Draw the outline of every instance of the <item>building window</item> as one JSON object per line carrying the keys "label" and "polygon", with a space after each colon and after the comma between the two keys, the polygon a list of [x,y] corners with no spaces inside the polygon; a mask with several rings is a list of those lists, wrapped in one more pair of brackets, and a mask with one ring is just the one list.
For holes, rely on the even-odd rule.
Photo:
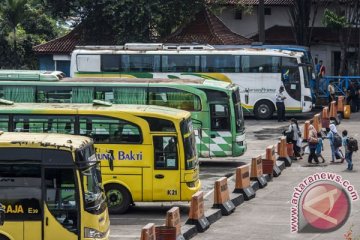
{"label": "building window", "polygon": [[242,18],[242,10],[235,10],[235,19],[241,20]]}
{"label": "building window", "polygon": [[264,15],[271,15],[271,8],[268,7],[264,9]]}

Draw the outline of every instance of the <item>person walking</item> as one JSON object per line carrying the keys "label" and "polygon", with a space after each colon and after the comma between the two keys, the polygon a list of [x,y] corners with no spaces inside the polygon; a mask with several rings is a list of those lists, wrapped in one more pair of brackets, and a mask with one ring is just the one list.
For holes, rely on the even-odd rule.
{"label": "person walking", "polygon": [[293,144],[293,149],[295,157],[300,157],[301,160],[302,158],[300,154],[300,148],[297,144],[298,141],[301,136],[301,132],[296,119],[294,118],[293,117],[290,121],[290,124],[288,129],[285,133],[287,137],[287,140],[288,142]]}
{"label": "person walking", "polygon": [[308,139],[308,143],[310,151],[310,153],[308,159],[308,163],[312,163],[312,160],[314,160],[317,165],[319,162],[315,150],[316,152],[316,149],[318,141],[317,132],[314,126],[313,125],[313,120],[310,120],[309,131],[309,135],[308,133],[309,138]]}
{"label": "person walking", "polygon": [[353,152],[349,147],[349,139],[347,130],[344,130],[342,133],[343,145],[345,149],[345,159],[348,164],[347,170],[353,170],[353,166],[352,159]]}
{"label": "person walking", "polygon": [[285,105],[284,101],[286,98],[283,93],[284,91],[284,87],[282,86],[281,85],[277,93],[276,94],[276,104],[277,112],[278,122],[285,121],[286,121],[285,116]]}
{"label": "person walking", "polygon": [[319,160],[320,157],[322,159],[322,163],[326,162],[325,161],[324,157],[322,155],[322,151],[324,150],[323,143],[322,134],[319,132],[317,133],[318,141],[315,152]]}
{"label": "person walking", "polygon": [[331,163],[334,163],[337,158],[341,159],[341,163],[343,163],[345,159],[343,156],[342,151],[341,153],[340,148],[342,145],[342,140],[340,136],[338,135],[337,130],[335,124],[330,124],[329,129],[330,127],[330,129],[326,137],[328,139],[329,139],[331,151],[331,154],[332,158]]}
{"label": "person walking", "polygon": [[333,82],[330,82],[328,86],[329,98],[328,96],[329,105],[329,109],[332,101],[336,101],[336,97],[335,88]]}

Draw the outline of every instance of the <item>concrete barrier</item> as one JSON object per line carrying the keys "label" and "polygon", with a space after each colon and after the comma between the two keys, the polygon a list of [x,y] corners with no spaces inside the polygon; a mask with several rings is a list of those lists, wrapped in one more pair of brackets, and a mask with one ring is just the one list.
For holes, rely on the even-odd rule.
{"label": "concrete barrier", "polygon": [[204,232],[205,230],[209,228],[210,224],[206,217],[205,218],[204,209],[204,200],[203,195],[204,195],[202,191],[199,191],[193,195],[190,204],[189,218],[186,223],[187,224],[191,224],[196,226],[198,232]]}
{"label": "concrete barrier", "polygon": [[287,146],[286,137],[284,136],[282,136],[278,145],[278,158],[277,160],[286,162],[285,163],[286,167],[288,167],[292,165],[292,161],[290,157],[288,155],[287,150]]}
{"label": "concrete barrier", "polygon": [[275,177],[276,177],[280,176],[281,172],[281,170],[277,164],[275,152],[275,146],[273,145],[269,145],[266,149],[265,159],[263,159],[263,173],[267,173],[272,172],[272,176]]}
{"label": "concrete barrier", "polygon": [[330,118],[328,113],[329,111],[328,107],[324,107],[322,111],[321,120],[322,118],[322,127],[325,128],[329,128],[330,122]]}
{"label": "concrete barrier", "polygon": [[153,223],[149,223],[143,227],[141,232],[141,236],[140,240],[156,240],[155,228],[155,224]]}
{"label": "concrete barrier", "polygon": [[244,200],[248,201],[256,196],[256,194],[252,187],[250,185],[250,178],[249,165],[244,165],[239,167],[238,168],[237,166],[236,171],[235,188],[233,192],[235,193],[239,193],[243,194],[244,198]]}
{"label": "concrete barrier", "polygon": [[335,122],[336,125],[340,124],[341,115],[339,118],[340,113],[338,116],[337,106],[335,101],[332,101],[330,105],[330,111],[329,116],[330,120],[336,121]]}
{"label": "concrete barrier", "polygon": [[[179,207],[174,207],[167,211],[166,216],[165,226],[170,228],[173,227],[177,230],[175,232],[176,234],[176,239],[184,239],[184,238],[181,233],[181,227],[180,212]],[[162,239],[160,235],[160,237],[156,236],[158,240],[159,239]],[[168,238],[163,238],[166,239]]]}
{"label": "concrete barrier", "polygon": [[258,157],[252,158],[251,166],[250,179],[258,182],[260,188],[263,188],[267,186],[267,181],[263,175],[262,162],[262,160],[261,155],[256,156]]}
{"label": "concrete barrier", "polygon": [[343,118],[344,115],[344,109],[345,97],[343,96],[338,96],[337,107],[337,113],[340,113]]}
{"label": "concrete barrier", "polygon": [[293,144],[291,143],[287,143],[286,145],[287,149],[287,153],[288,155],[291,159],[292,160],[297,160],[296,156],[295,158],[295,153],[293,149]]}
{"label": "concrete barrier", "polygon": [[214,192],[214,201],[213,208],[216,208],[221,210],[222,215],[226,215],[225,216],[229,215],[235,210],[235,206],[230,199],[230,196],[228,188],[227,179],[226,177],[223,177],[215,181]]}

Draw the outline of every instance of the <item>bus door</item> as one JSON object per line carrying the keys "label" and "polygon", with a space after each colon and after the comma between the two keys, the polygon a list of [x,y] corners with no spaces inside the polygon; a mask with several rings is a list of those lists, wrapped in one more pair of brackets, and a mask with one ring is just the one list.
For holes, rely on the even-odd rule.
{"label": "bus door", "polygon": [[228,103],[210,103],[210,107],[211,127],[209,134],[209,157],[223,157],[232,155],[232,143],[231,126],[230,111]]}
{"label": "bus door", "polygon": [[285,88],[286,93],[293,99],[297,101],[293,102],[295,101],[288,101],[291,99],[287,99],[286,104],[286,110],[289,111],[300,110],[300,112],[302,107],[301,102],[301,87],[300,72],[301,66],[300,68],[298,64],[296,58],[282,57],[282,81]]}
{"label": "bus door", "polygon": [[[9,235],[12,238],[18,240],[24,240],[41,239],[41,222],[42,218],[41,207],[41,169],[40,164],[16,164],[8,162],[8,163],[0,164],[0,202],[3,206],[5,214],[5,222],[0,228],[0,239],[2,239],[2,233]],[[15,154],[13,151],[1,151],[1,153],[5,158]]]}
{"label": "bus door", "polygon": [[79,239],[78,235],[80,234],[80,218],[79,197],[76,190],[77,186],[75,179],[75,171],[71,168],[44,168],[44,186],[45,190],[44,213],[43,227],[44,235],[44,239],[59,240],[67,239],[68,240],[74,240]]}
{"label": "bus door", "polygon": [[153,183],[153,201],[171,201],[180,200],[181,191],[180,187],[181,177],[179,147],[176,135],[162,135],[160,136],[153,136],[154,148],[154,160]]}

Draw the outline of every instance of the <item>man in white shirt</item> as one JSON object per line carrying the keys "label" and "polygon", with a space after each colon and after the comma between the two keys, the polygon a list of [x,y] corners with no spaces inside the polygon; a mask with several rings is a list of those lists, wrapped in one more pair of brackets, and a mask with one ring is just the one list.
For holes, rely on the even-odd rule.
{"label": "man in white shirt", "polygon": [[335,88],[333,84],[333,82],[330,82],[328,86],[329,98],[329,107],[332,101],[336,101],[336,97]]}
{"label": "man in white shirt", "polygon": [[278,122],[285,121],[286,121],[285,116],[285,105],[284,101],[286,98],[283,93],[284,91],[284,87],[282,86],[280,86],[279,90],[276,94],[275,96],[276,98],[276,104],[277,112]]}

